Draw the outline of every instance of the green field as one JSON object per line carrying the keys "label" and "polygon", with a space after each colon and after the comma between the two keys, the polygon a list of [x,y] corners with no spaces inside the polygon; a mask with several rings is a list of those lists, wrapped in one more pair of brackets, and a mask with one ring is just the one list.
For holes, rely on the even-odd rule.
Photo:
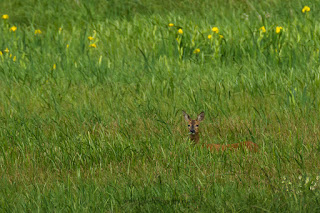
{"label": "green field", "polygon": [[[92,0],[9,0],[0,3],[0,212],[146,212],[320,212],[320,5],[320,1],[282,0],[165,0]],[[249,153],[243,150],[236,152],[211,152],[201,146],[190,143],[186,123],[182,115],[183,109],[194,118],[202,111],[207,115],[201,125],[201,143],[229,144],[249,140],[259,144],[259,153]]]}

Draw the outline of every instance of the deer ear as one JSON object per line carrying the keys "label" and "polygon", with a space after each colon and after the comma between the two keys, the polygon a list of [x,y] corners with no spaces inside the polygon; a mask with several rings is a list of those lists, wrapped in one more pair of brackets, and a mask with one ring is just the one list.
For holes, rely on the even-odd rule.
{"label": "deer ear", "polygon": [[202,112],[198,115],[197,120],[200,121],[204,120],[204,116],[205,116],[204,112]]}
{"label": "deer ear", "polygon": [[186,121],[187,121],[191,120],[190,116],[184,111],[182,111],[183,113],[183,115]]}

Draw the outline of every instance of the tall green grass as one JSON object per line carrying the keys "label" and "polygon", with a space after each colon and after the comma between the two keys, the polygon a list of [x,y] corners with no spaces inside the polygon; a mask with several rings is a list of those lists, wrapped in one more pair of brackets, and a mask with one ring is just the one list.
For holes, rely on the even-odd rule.
{"label": "tall green grass", "polygon": [[[14,0],[0,2],[1,16],[8,13],[9,19],[0,19],[0,168],[0,210],[6,212],[37,211],[45,212],[62,211],[86,212],[103,211],[190,211],[315,212],[319,211],[320,185],[319,100],[320,90],[319,48],[320,28],[319,1],[216,1],[169,0],[164,2],[143,0],[139,1],[85,1],[77,0],[59,1]],[[228,144],[250,139],[260,146],[259,153],[235,152],[213,153],[188,141],[187,128],[182,117],[181,109],[194,116],[203,110],[207,116],[201,126],[201,143]],[[311,8],[310,12],[302,13],[302,8],[307,5]],[[280,33],[276,33],[277,25],[283,28]],[[212,32],[212,27],[218,27],[219,33]],[[15,32],[9,31],[12,26],[18,27]],[[263,25],[267,32],[260,30]]]}

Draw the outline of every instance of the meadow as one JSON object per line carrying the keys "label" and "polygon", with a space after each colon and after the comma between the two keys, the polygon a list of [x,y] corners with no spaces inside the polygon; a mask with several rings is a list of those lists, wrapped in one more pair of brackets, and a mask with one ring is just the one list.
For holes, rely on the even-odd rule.
{"label": "meadow", "polygon": [[[91,1],[79,0],[13,0],[0,2],[0,212],[7,212],[176,212],[320,212],[320,88],[320,1],[284,0],[205,0],[201,1],[189,0],[95,0]],[[229,144],[250,140],[259,145],[259,153],[239,152],[211,152],[201,146],[190,143],[182,109],[194,117],[203,110],[206,116],[201,125],[201,143]]]}

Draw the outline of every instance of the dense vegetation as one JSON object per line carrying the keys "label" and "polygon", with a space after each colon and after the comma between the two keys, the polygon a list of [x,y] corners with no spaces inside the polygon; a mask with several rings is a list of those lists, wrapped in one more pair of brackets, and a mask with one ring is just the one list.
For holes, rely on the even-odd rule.
{"label": "dense vegetation", "polygon": [[[78,0],[13,0],[0,2],[0,209],[8,212],[37,211],[47,212],[58,211],[68,212],[117,211],[174,211],[283,212],[320,211],[320,142],[319,138],[320,102],[320,24],[319,1],[281,0],[252,1],[236,0],[199,1],[191,0],[96,0],[92,1]],[[190,143],[181,110],[185,110],[194,117],[201,111],[205,111],[205,119],[201,125],[201,143],[229,144],[251,139],[260,146],[260,153],[249,153],[245,151],[217,153]]]}

